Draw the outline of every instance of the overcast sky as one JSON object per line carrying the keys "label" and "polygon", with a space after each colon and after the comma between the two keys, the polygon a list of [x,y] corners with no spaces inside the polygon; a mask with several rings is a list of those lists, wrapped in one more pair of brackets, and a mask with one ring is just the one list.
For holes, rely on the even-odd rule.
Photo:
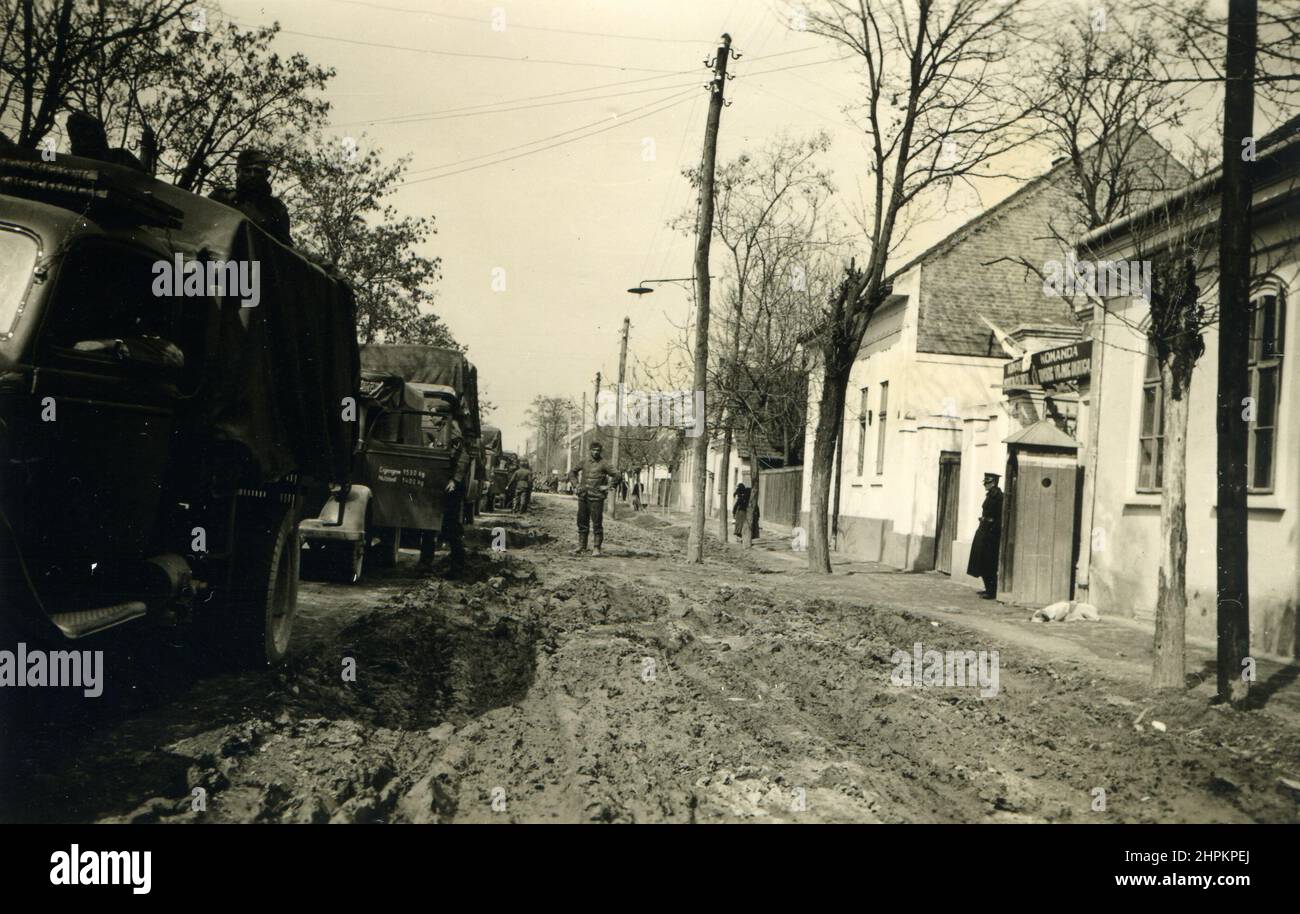
{"label": "overcast sky", "polygon": [[[858,64],[835,44],[794,28],[789,6],[769,0],[381,0],[220,0],[225,15],[244,25],[282,23],[278,49],[299,52],[338,71],[328,91],[336,134],[381,147],[389,158],[412,154],[410,182],[393,199],[400,212],[435,217],[438,232],[427,252],[443,258],[436,310],[468,350],[509,448],[523,450],[526,409],[536,394],[589,396],[597,370],[610,380],[617,374],[619,332],[624,314],[632,318],[630,361],[659,362],[692,307],[688,291],[669,284],[640,300],[624,291],[642,279],[690,276],[693,240],[671,232],[665,222],[694,205],[680,170],[699,163],[707,98],[704,62],[725,30],[742,56],[734,64],[720,131],[719,161],[756,149],[780,130],[803,136],[824,128],[832,136],[831,166],[842,206],[853,209],[865,158],[862,136],[841,112],[859,93]],[[950,215],[917,234],[909,247],[923,248],[1017,186],[1001,179],[955,195]],[[1049,167],[1047,153],[1026,152],[1009,169],[1029,179]],[[505,291],[493,291],[494,270],[504,270]],[[504,30],[493,30],[494,9],[505,11]]]}

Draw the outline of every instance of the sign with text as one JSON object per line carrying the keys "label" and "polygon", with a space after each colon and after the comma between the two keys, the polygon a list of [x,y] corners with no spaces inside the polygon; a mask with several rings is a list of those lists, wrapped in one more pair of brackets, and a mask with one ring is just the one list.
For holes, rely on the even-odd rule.
{"label": "sign with text", "polygon": [[1004,388],[1031,386],[1049,386],[1069,381],[1085,380],[1090,376],[1091,366],[1092,340],[1087,340],[1033,353],[1029,356],[1029,368],[1025,370],[1023,360],[1009,363],[1004,366]]}

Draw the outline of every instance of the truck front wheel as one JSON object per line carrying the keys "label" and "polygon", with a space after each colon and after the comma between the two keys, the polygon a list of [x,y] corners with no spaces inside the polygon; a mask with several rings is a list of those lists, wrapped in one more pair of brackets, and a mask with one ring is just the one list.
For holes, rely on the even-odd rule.
{"label": "truck front wheel", "polygon": [[300,557],[295,512],[287,506],[276,505],[266,508],[259,506],[246,508],[238,518],[230,585],[211,619],[215,631],[210,633],[216,650],[227,663],[241,667],[264,667],[281,663],[287,656],[297,601]]}

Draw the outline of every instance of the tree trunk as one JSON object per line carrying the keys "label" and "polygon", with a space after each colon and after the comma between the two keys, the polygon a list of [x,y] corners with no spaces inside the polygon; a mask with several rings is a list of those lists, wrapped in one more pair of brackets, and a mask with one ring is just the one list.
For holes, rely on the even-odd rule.
{"label": "tree trunk", "polygon": [[730,505],[729,492],[729,464],[732,448],[732,430],[729,422],[724,429],[723,434],[720,464],[716,482],[716,490],[718,494],[719,512],[719,526],[718,530],[720,542],[729,543],[729,509]]}
{"label": "tree trunk", "polygon": [[808,545],[809,570],[815,573],[829,574],[831,570],[829,550],[828,524],[831,478],[840,426],[842,421],[849,370],[823,361],[819,409],[811,464]]}
{"label": "tree trunk", "polygon": [[1243,416],[1243,401],[1251,395],[1247,360],[1250,346],[1250,319],[1252,164],[1241,160],[1242,140],[1253,135],[1254,77],[1256,46],[1256,0],[1229,0],[1219,244],[1219,336],[1218,347],[1216,572],[1217,608],[1217,683],[1219,699],[1238,703],[1246,699],[1249,685],[1242,677],[1242,661],[1250,652],[1246,484],[1248,425]]}
{"label": "tree trunk", "polygon": [[1162,384],[1166,395],[1163,402],[1164,442],[1161,500],[1161,546],[1155,628],[1152,685],[1157,688],[1185,688],[1186,554],[1187,550],[1186,497],[1186,458],[1191,372],[1191,367],[1185,357],[1172,356],[1161,365]]}
{"label": "tree trunk", "polygon": [[751,453],[750,457],[751,483],[750,496],[742,522],[742,542],[745,548],[751,548],[753,540],[753,525],[755,512],[759,510],[758,501],[760,490],[760,482],[761,470],[758,457],[757,448],[752,445],[753,432],[751,430]]}

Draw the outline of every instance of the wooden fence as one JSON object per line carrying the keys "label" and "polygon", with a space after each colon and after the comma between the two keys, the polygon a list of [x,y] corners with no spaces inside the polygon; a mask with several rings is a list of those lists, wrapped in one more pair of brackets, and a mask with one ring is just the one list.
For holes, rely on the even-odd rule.
{"label": "wooden fence", "polygon": [[803,466],[794,466],[780,469],[763,471],[760,478],[759,510],[762,521],[791,527],[798,526],[800,522],[801,497],[803,473]]}

